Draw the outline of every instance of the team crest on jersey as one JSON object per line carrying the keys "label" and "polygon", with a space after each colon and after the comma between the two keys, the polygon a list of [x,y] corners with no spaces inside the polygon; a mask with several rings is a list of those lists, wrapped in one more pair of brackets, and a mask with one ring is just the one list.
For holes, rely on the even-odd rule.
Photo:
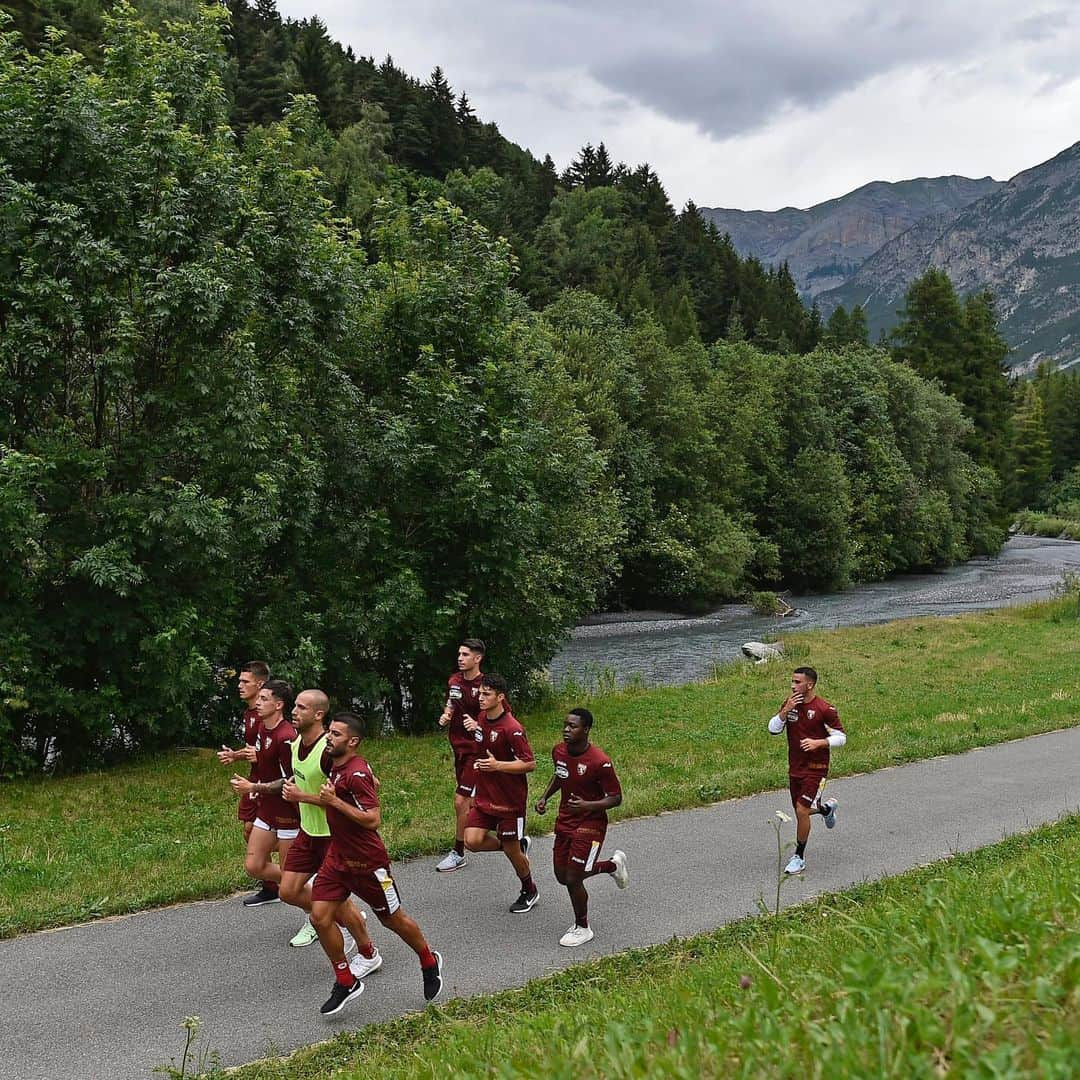
{"label": "team crest on jersey", "polygon": [[808,719],[813,720],[815,715],[815,710],[807,710],[807,715],[806,713]]}
{"label": "team crest on jersey", "polygon": [[557,777],[561,779],[567,779],[569,775],[569,771],[566,763],[560,761],[555,764],[555,772]]}
{"label": "team crest on jersey", "polygon": [[587,771],[587,765],[584,763],[577,763],[577,771],[579,776],[584,776]]}
{"label": "team crest on jersey", "polygon": [[498,732],[493,730],[490,734],[490,742],[495,743],[497,739]]}

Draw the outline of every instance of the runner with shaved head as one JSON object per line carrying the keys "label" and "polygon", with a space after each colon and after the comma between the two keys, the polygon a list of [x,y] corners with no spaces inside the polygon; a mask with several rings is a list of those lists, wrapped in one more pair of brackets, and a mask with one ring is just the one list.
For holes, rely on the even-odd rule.
{"label": "runner with shaved head", "polygon": [[[289,848],[283,865],[280,886],[280,899],[311,914],[311,881],[321,866],[330,842],[330,833],[325,810],[319,801],[319,791],[329,778],[324,757],[326,750],[326,719],[330,704],[327,695],[319,689],[307,689],[297,695],[292,712],[292,722],[299,736],[291,744],[292,770],[289,776],[262,786],[267,793],[280,793],[285,801],[299,808],[300,831]],[[359,979],[381,967],[382,958],[369,937],[363,916],[352,903],[340,905],[338,922],[346,952],[351,951],[354,943],[358,951],[349,966]],[[311,920],[307,919],[289,944],[295,947],[304,947],[319,939]]]}

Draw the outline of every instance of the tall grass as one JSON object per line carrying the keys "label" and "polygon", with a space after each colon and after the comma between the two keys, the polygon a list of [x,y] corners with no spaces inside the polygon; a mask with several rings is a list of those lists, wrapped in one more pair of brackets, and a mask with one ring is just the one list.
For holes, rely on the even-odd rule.
{"label": "tall grass", "polygon": [[1073,1079],[1080,1069],[1080,899],[1075,869],[1080,859],[1080,818],[1073,817],[1034,833],[770,916],[746,920],[706,935],[603,959],[492,997],[451,1003],[437,1010],[353,1032],[284,1060],[253,1064],[232,1074],[239,1080],[313,1080],[319,1078],[543,1078],[547,1080],[635,1080],[654,1077],[936,1078],[945,1076]]}

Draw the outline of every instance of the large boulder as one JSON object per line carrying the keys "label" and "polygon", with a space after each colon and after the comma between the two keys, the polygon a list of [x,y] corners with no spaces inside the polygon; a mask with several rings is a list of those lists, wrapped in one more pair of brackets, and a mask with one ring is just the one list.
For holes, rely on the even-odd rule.
{"label": "large boulder", "polygon": [[740,649],[744,655],[759,664],[783,657],[783,646],[778,643],[772,644],[752,641],[743,644]]}

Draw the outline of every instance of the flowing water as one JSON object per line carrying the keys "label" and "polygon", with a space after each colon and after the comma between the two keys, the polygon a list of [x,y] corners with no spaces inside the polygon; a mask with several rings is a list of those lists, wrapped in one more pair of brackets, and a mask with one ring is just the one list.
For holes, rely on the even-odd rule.
{"label": "flowing water", "polygon": [[798,613],[784,618],[758,616],[747,605],[727,605],[703,617],[687,617],[665,612],[633,612],[594,616],[573,631],[571,639],[549,666],[556,684],[572,677],[588,685],[601,672],[611,672],[619,683],[632,679],[648,684],[679,684],[705,678],[716,664],[738,657],[743,642],[774,639],[777,634],[809,629],[872,624],[905,617],[948,615],[1034,601],[1051,596],[1066,571],[1080,573],[1080,543],[1020,536],[1011,538],[997,557],[976,559],[936,573],[900,576],[833,594],[787,597]]}

